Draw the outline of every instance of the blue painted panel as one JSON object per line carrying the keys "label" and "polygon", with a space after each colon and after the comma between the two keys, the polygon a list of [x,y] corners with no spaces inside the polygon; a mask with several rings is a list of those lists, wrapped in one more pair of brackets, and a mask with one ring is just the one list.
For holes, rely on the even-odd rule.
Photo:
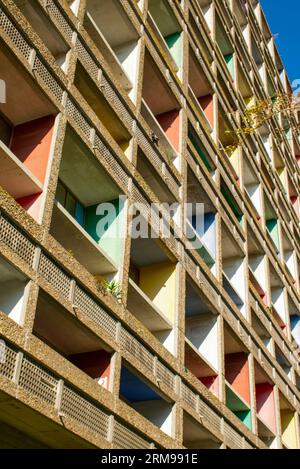
{"label": "blue painted panel", "polygon": [[204,214],[204,228],[205,232],[207,231],[212,224],[214,224],[215,220],[215,214],[211,212],[209,212]]}
{"label": "blue painted panel", "polygon": [[131,402],[135,402],[153,400],[159,400],[162,398],[156,393],[147,385],[135,375],[129,371],[126,367],[123,366],[121,371],[120,392],[121,395]]}
{"label": "blue painted panel", "polygon": [[300,344],[300,316],[296,315],[291,315],[290,318],[292,333],[292,334],[296,341],[299,346]]}

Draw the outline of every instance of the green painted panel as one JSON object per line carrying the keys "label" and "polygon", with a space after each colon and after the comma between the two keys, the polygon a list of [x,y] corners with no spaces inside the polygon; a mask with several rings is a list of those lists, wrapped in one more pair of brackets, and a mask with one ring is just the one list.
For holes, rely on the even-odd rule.
{"label": "green painted panel", "polygon": [[[111,258],[119,266],[122,258],[123,244],[124,214],[124,200],[115,199],[106,203],[111,205],[98,204],[86,208],[85,228],[88,233]],[[101,211],[96,212],[98,207],[101,207]]]}
{"label": "green painted panel", "polygon": [[292,140],[292,132],[291,128],[287,128],[286,130],[285,128],[285,134],[289,143],[291,144]]}
{"label": "green painted panel", "polygon": [[211,268],[215,263],[214,259],[212,257],[204,246],[200,247],[202,248],[197,249],[197,251],[202,258],[206,264],[207,266]]}
{"label": "green painted panel", "polygon": [[240,412],[248,412],[249,410],[249,406],[240,398],[238,394],[231,389],[231,387],[226,384],[226,405],[231,411],[235,413]]}
{"label": "green painted panel", "polygon": [[224,58],[231,75],[234,80],[235,75],[234,62],[234,57],[233,53],[232,53],[225,55]]}
{"label": "green painted panel", "polygon": [[188,136],[193,145],[194,145],[195,149],[203,162],[208,170],[211,172],[212,170],[212,168],[209,162],[201,148],[196,138],[193,134],[193,133],[189,131],[188,134]]}
{"label": "green painted panel", "polygon": [[221,186],[221,193],[222,193],[233,212],[240,224],[242,224],[242,214],[239,209],[235,201],[228,188],[224,184],[222,185]]}
{"label": "green painted panel", "polygon": [[180,68],[182,64],[182,45],[181,34],[179,31],[165,37],[164,38],[167,44],[173,58],[178,67]]}
{"label": "green painted panel", "polygon": [[250,410],[248,411],[240,411],[234,412],[237,417],[251,430],[252,428],[251,412]]}
{"label": "green painted panel", "polygon": [[275,244],[278,251],[279,251],[279,239],[278,224],[277,219],[268,219],[270,220],[266,220],[266,227],[271,237],[271,238]]}

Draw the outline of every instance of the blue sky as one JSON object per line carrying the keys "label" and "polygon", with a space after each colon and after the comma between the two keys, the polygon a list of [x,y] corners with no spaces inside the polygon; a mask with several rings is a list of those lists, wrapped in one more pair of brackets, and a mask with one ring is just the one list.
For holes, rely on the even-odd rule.
{"label": "blue sky", "polygon": [[291,82],[296,79],[300,79],[300,0],[261,0],[261,4],[263,8],[272,33],[274,35],[279,34],[275,41]]}

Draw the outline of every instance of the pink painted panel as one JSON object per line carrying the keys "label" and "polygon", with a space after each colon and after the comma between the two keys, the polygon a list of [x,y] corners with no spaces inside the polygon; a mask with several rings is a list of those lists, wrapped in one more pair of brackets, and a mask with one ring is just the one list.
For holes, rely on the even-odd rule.
{"label": "pink painted panel", "polygon": [[256,393],[256,397],[257,413],[262,419],[269,426],[272,431],[276,432],[276,425],[275,408],[274,393],[273,386],[268,383],[260,383],[255,385]]}
{"label": "pink painted panel", "polygon": [[209,94],[210,95],[208,95],[198,98],[198,100],[212,128],[214,128],[214,117],[213,100],[213,96]]}
{"label": "pink painted panel", "polygon": [[21,198],[16,200],[32,217],[33,218],[38,222],[39,222],[39,218],[42,201],[43,194],[41,192],[40,194],[36,194],[24,197]]}
{"label": "pink painted panel", "polygon": [[217,376],[208,376],[206,377],[202,377],[198,379],[217,397],[219,396],[219,377]]}
{"label": "pink painted panel", "polygon": [[156,118],[170,141],[174,147],[176,151],[179,151],[179,146],[180,124],[180,118],[179,111],[174,110],[168,112],[157,115]]}

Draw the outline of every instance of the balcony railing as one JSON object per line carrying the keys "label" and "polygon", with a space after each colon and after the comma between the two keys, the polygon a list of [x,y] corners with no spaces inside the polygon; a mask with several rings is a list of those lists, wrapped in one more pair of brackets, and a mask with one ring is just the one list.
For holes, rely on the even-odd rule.
{"label": "balcony railing", "polygon": [[[126,448],[130,449],[137,448],[148,449],[153,448],[153,444],[145,440],[137,434],[127,428],[110,415],[96,403],[92,403],[87,397],[74,390],[70,385],[46,368],[5,342],[2,352],[5,358],[4,363],[0,363],[0,375],[13,382],[18,388],[28,392],[47,404],[56,414],[62,418],[68,418],[73,420],[95,434],[95,440],[100,436],[113,444],[116,448]],[[112,431],[112,437],[108,436]]]}

